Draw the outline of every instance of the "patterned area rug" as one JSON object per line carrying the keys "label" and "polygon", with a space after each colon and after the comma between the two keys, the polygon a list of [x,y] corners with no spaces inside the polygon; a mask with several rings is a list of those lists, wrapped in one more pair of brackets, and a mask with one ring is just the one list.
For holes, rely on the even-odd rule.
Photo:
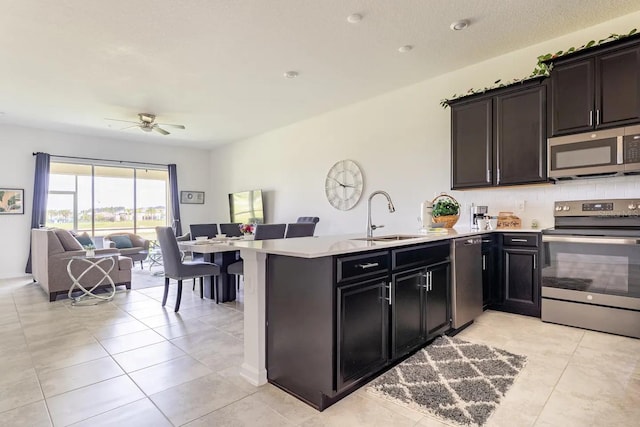
{"label": "patterned area rug", "polygon": [[400,404],[440,418],[444,421],[466,426],[472,425],[483,426],[526,363],[526,357],[485,345],[467,342],[460,339],[445,336],[438,338],[431,344],[372,382],[367,388],[367,392],[386,398]]}

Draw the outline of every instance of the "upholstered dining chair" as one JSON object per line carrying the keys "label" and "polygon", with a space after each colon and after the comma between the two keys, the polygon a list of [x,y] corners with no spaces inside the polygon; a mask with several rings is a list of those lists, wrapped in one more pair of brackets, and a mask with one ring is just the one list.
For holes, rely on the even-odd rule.
{"label": "upholstered dining chair", "polygon": [[284,238],[306,237],[313,236],[316,227],[316,223],[310,222],[301,222],[297,223],[291,223],[287,225],[286,233]]}
{"label": "upholstered dining chair", "polygon": [[320,221],[319,217],[298,217],[297,221],[295,222],[300,223],[306,223],[310,222],[316,224]]}
{"label": "upholstered dining chair", "polygon": [[221,223],[219,226],[220,230],[220,233],[224,234],[228,237],[237,237],[242,236],[242,232],[241,232],[239,227],[241,223]]}
{"label": "upholstered dining chair", "polygon": [[[254,240],[267,240],[284,238],[286,228],[286,224],[257,224],[254,235]],[[241,260],[231,264],[227,267],[227,273],[237,275],[243,275],[243,260]]]}
{"label": "upholstered dining chair", "polygon": [[[170,278],[178,281],[178,285],[175,312],[178,312],[180,306],[182,293],[182,283],[183,279],[200,278],[200,297],[203,298],[203,293],[204,289],[203,282],[204,276],[218,276],[220,273],[220,267],[215,264],[202,261],[183,261],[173,229],[170,227],[156,227],[156,231],[162,254],[164,268],[165,284],[162,306],[166,305],[169,289]],[[218,297],[215,284],[214,287],[214,298],[218,303]]]}
{"label": "upholstered dining chair", "polygon": [[196,237],[205,236],[208,238],[214,238],[218,232],[218,225],[214,223],[215,224],[190,224],[190,232],[192,239],[195,239]]}

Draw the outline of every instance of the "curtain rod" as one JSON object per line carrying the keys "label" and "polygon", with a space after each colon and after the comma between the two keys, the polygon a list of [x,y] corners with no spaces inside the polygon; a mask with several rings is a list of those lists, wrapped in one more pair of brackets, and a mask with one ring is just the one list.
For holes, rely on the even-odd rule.
{"label": "curtain rod", "polygon": [[[167,167],[167,164],[161,164],[144,162],[130,161],[117,160],[107,159],[89,158],[83,157],[65,156],[57,155],[50,154],[50,156],[58,158],[74,159],[81,160],[102,161],[118,163],[125,164],[135,164],[151,166],[160,166]],[[40,152],[33,152],[32,155],[36,156]]]}

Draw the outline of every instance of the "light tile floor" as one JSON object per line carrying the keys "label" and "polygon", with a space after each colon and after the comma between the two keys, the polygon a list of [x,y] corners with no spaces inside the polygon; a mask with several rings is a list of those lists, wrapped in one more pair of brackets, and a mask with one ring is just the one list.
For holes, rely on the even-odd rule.
{"label": "light tile floor", "polygon": [[[180,313],[160,307],[162,287],[150,287],[136,290],[136,281],[147,286],[163,280],[137,270],[132,291],[119,290],[113,302],[87,307],[72,307],[67,300],[50,303],[42,290],[28,279],[0,280],[0,426],[182,426],[242,425],[255,426],[440,426],[447,425],[423,414],[370,395],[361,389],[321,413],[272,386],[253,387],[237,375],[243,351],[242,301],[219,305],[201,298],[185,285]],[[640,421],[640,340],[621,337],[544,323],[537,319],[497,312],[487,311],[458,336],[463,339],[493,345],[528,357],[528,363],[503,401],[488,422],[489,426],[636,426]],[[170,306],[175,300],[175,295],[169,295]]]}

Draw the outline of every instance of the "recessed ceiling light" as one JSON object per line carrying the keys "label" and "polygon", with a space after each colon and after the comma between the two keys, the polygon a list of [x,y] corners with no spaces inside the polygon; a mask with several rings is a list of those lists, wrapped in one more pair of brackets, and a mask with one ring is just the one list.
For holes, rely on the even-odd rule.
{"label": "recessed ceiling light", "polygon": [[411,45],[405,45],[398,48],[398,50],[399,52],[404,53],[411,51],[413,48],[413,46]]}
{"label": "recessed ceiling light", "polygon": [[283,74],[285,78],[292,79],[296,78],[299,74],[297,71],[293,71],[293,70],[291,71],[287,71]]}
{"label": "recessed ceiling light", "polygon": [[468,20],[464,19],[464,20],[455,21],[450,25],[450,29],[456,31],[460,31],[465,29],[469,26],[470,22]]}
{"label": "recessed ceiling light", "polygon": [[353,24],[358,23],[362,20],[363,16],[360,14],[355,13],[350,15],[347,18],[347,22],[348,22]]}

